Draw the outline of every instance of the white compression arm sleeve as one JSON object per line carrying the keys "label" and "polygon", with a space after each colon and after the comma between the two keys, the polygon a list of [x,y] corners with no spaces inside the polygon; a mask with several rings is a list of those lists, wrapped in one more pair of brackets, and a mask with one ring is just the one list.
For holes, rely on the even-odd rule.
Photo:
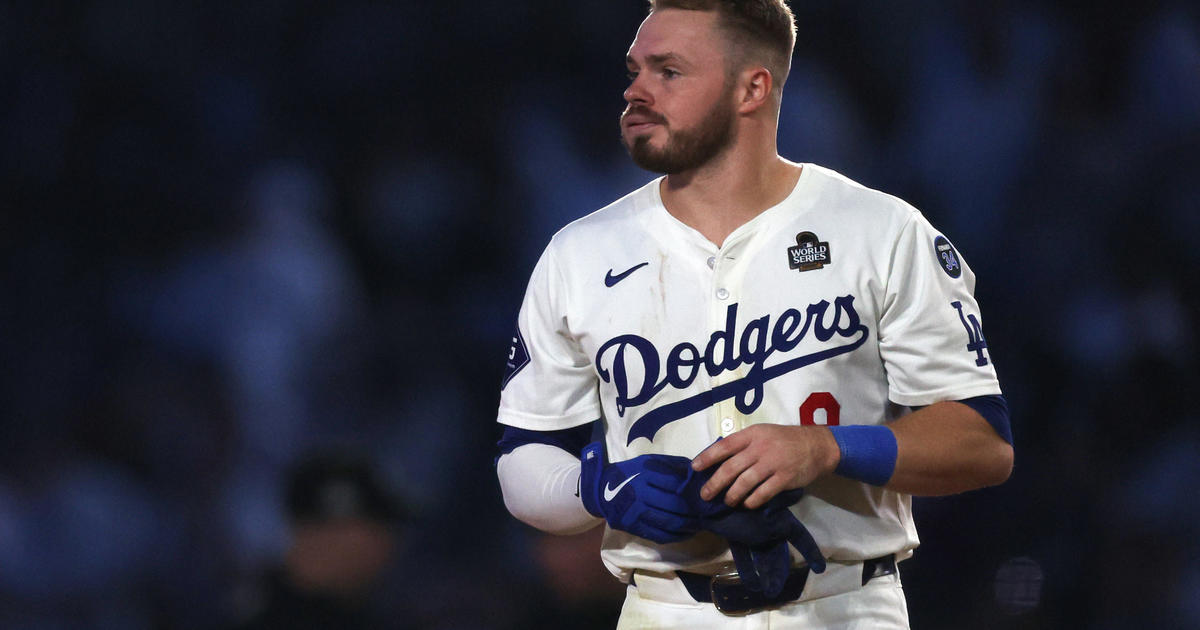
{"label": "white compression arm sleeve", "polygon": [[585,509],[577,493],[581,467],[579,459],[559,447],[533,443],[521,445],[509,453],[502,455],[497,463],[497,472],[506,507],[514,517],[540,530],[559,535],[577,534],[590,529],[603,522]]}

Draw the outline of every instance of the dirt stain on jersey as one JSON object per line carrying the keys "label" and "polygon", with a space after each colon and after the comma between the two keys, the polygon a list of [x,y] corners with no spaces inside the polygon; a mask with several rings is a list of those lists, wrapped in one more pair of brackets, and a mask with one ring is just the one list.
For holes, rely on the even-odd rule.
{"label": "dirt stain on jersey", "polygon": [[668,255],[660,250],[659,255],[658,275],[659,289],[659,296],[661,304],[661,310],[665,316],[667,307],[665,294],[666,290],[665,271],[667,264]]}

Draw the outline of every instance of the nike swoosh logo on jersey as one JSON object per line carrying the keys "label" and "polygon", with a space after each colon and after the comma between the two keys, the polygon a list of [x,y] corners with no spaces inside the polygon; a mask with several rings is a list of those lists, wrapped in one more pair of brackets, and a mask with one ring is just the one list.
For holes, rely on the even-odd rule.
{"label": "nike swoosh logo on jersey", "polygon": [[606,273],[605,282],[606,287],[612,287],[642,267],[646,266],[650,263],[647,261],[632,267],[621,273],[614,276],[613,274],[613,270],[611,269]]}
{"label": "nike swoosh logo on jersey", "polygon": [[621,489],[640,474],[640,472],[627,478],[614,488],[611,488],[609,483],[604,489],[603,496],[605,501],[610,502],[619,493]]}

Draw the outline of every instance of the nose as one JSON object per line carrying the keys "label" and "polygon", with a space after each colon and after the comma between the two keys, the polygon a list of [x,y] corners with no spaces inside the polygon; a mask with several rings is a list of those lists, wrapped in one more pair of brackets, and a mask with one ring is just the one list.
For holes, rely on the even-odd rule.
{"label": "nose", "polygon": [[624,99],[630,104],[637,104],[648,105],[652,103],[652,99],[642,83],[643,74],[638,74],[623,93]]}

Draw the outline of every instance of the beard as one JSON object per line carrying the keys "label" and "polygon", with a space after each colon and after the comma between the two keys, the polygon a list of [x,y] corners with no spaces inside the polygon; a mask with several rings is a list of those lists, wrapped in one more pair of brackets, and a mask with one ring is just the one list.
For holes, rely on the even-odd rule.
{"label": "beard", "polygon": [[671,130],[663,118],[644,108],[632,105],[626,113],[637,111],[654,117],[667,131],[666,143],[660,148],[652,147],[650,134],[642,134],[630,140],[622,136],[622,141],[635,164],[648,171],[670,175],[693,170],[710,162],[732,144],[736,135],[734,108],[727,94],[722,94],[698,124],[688,129]]}

